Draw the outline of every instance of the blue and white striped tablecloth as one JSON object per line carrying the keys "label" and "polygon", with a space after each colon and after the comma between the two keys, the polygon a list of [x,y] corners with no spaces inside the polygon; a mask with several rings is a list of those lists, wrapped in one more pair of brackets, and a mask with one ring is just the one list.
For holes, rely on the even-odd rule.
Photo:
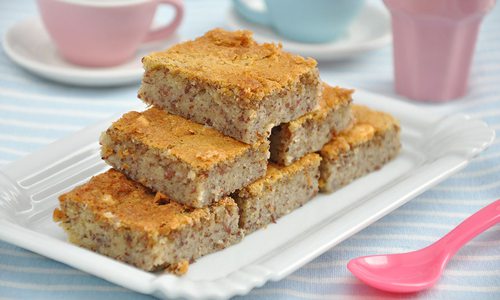
{"label": "blue and white striped tablecloth", "polygon": [[[379,292],[360,283],[346,269],[347,260],[358,256],[379,253],[407,251],[423,247],[436,240],[469,215],[500,197],[500,144],[498,138],[493,145],[464,170],[438,186],[420,196],[361,232],[337,246],[282,281],[269,283],[242,298],[250,299],[414,298],[425,299],[500,299],[500,226],[494,227],[475,239],[460,251],[449,264],[443,277],[433,289],[417,294],[402,296]],[[117,112],[125,111],[135,103],[138,84],[126,87],[90,89],[66,86],[44,80],[25,72],[10,61],[0,49],[0,168],[8,168],[9,162],[17,160],[53,141]],[[135,293],[41,256],[0,241],[0,299],[145,299],[151,297]],[[470,92],[464,99],[445,105],[432,105],[433,109],[452,112],[459,111],[481,117],[500,133],[500,8],[496,7],[485,20],[480,35],[471,76]],[[328,82],[348,85],[395,97],[393,90],[391,49],[387,47],[352,61],[320,64],[321,76]],[[231,4],[227,1],[186,0],[186,18],[180,29],[181,38],[192,38],[211,28],[225,26],[225,15]],[[34,1],[14,1],[0,0],[0,31],[1,35],[13,24],[37,13]]]}

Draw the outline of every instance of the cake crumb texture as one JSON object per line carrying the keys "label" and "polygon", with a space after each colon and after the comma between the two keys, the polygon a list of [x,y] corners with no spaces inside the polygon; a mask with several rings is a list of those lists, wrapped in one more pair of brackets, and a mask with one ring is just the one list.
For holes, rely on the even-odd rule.
{"label": "cake crumb texture", "polygon": [[[152,107],[143,112],[129,112],[123,115],[118,121],[114,122],[109,131],[114,132],[126,137],[131,140],[145,145],[146,147],[163,151],[173,156],[198,168],[205,169],[218,163],[232,160],[249,149],[253,146],[241,142],[226,136],[214,129],[188,120],[182,117],[171,114],[155,107]],[[123,156],[131,153],[122,153]]]}
{"label": "cake crumb texture", "polygon": [[67,233],[70,242],[108,256],[134,265],[147,271],[164,270],[178,274],[184,274],[188,268],[188,263],[203,255],[222,249],[238,242],[243,237],[238,225],[239,218],[237,206],[233,199],[227,197],[210,206],[203,208],[194,208],[172,201],[163,194],[153,192],[140,184],[133,181],[114,169],[93,177],[88,182],[59,197],[60,207],[54,210],[53,218]]}
{"label": "cake crumb texture", "polygon": [[142,112],[130,112],[124,115],[102,134],[100,140],[102,158],[114,168],[123,173],[132,179],[155,191],[161,192],[177,202],[194,207],[204,207],[241,188],[265,174],[269,152],[269,143],[265,138],[252,145],[243,143],[226,136],[212,128],[201,125],[154,107]]}
{"label": "cake crumb texture", "polygon": [[195,78],[220,87],[222,92],[236,94],[240,100],[252,102],[261,100],[267,95],[295,82],[303,74],[308,72],[316,66],[316,61],[310,58],[306,59],[289,53],[282,50],[282,46],[270,43],[259,44],[253,39],[252,32],[246,30],[228,31],[221,29],[209,30],[205,35],[194,40],[177,44],[165,51],[153,53],[144,57],[143,62],[145,69],[166,68],[187,78]]}
{"label": "cake crumb texture", "polygon": [[356,121],[352,128],[341,133],[330,141],[320,152],[323,159],[320,166],[320,177],[319,184],[321,192],[333,192],[348,184],[354,180],[371,172],[379,169],[388,162],[397,156],[401,148],[400,135],[400,126],[398,121],[389,114],[372,110],[364,106],[354,105],[353,110]]}
{"label": "cake crumb texture", "polygon": [[240,218],[239,223],[241,228],[248,234],[275,222],[281,217],[291,212],[311,200],[318,192],[319,167],[321,159],[319,155],[315,153],[310,153],[289,166],[282,166],[270,163],[266,175],[248,186],[237,192],[233,196],[239,208]]}
{"label": "cake crumb texture", "polygon": [[333,159],[339,155],[339,153],[346,152],[361,144],[371,140],[377,135],[382,135],[389,130],[400,131],[399,121],[389,114],[384,112],[376,111],[362,105],[353,105],[352,110],[355,120],[355,124],[349,130],[342,132],[337,136],[332,139],[329,143],[325,145],[321,151],[321,155],[324,157]]}
{"label": "cake crumb texture", "polygon": [[320,103],[319,109],[304,115],[287,123],[283,123],[273,128],[270,138],[270,147],[271,161],[281,165],[289,165],[306,154],[319,151],[324,145],[330,141],[332,137],[352,125],[353,121],[351,110],[352,95],[354,90],[332,87],[323,82],[323,93],[319,103]]}

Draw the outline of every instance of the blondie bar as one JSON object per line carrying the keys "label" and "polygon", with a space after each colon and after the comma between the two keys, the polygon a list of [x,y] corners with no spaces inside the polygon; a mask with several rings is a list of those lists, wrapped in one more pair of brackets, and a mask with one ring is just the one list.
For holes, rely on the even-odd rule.
{"label": "blondie bar", "polygon": [[70,242],[124,262],[131,264],[148,271],[163,269],[179,274],[185,273],[189,263],[199,257],[224,248],[240,241],[242,237],[238,224],[238,209],[233,199],[226,197],[206,208],[192,208],[172,201],[160,193],[154,193],[140,184],[132,181],[118,171],[112,169],[94,177],[87,183],[59,197],[60,205],[54,212],[53,217],[67,233]]}
{"label": "blondie bar", "polygon": [[265,176],[244,188],[236,192],[233,196],[239,208],[240,218],[239,224],[246,234],[254,231],[267,225],[306,203],[317,194],[318,190],[319,168],[321,157],[317,154],[313,153],[305,156],[289,166],[281,166],[270,163]]}
{"label": "blondie bar", "polygon": [[204,126],[175,115],[170,114],[158,108],[153,107],[143,112],[129,112],[124,115],[102,134],[100,141],[102,146],[101,153],[104,160],[116,169],[122,172],[132,179],[139,182],[155,191],[161,192],[177,202],[195,207],[203,207],[238,189],[243,187],[265,174],[269,155],[269,142],[264,139],[252,145],[246,144],[224,135],[212,128]]}
{"label": "blondie bar", "polygon": [[320,108],[297,119],[280,125],[272,129],[272,133],[270,137],[270,157],[273,162],[283,165],[289,165],[306,154],[309,153],[319,151],[327,142],[331,140],[332,136],[347,128],[352,123],[351,108],[352,96],[353,90],[350,90],[337,87],[331,87],[324,84],[323,94],[320,103]]}
{"label": "blondie bar", "polygon": [[322,88],[315,60],[294,55],[283,51],[281,45],[269,44],[257,44],[253,39],[250,31],[227,31],[220,29],[215,29],[196,39],[178,44],[163,52],[157,52],[146,56],[142,59],[145,71],[138,97],[148,104],[153,104],[172,113],[214,128],[226,135],[249,144],[268,137],[272,128],[281,123],[293,120],[317,108]]}
{"label": "blondie bar", "polygon": [[400,129],[399,122],[389,114],[372,110],[364,106],[357,105],[353,105],[352,109],[355,120],[354,126],[350,129],[341,133],[333,139],[321,149],[320,153],[323,159],[320,168],[320,190],[323,192],[332,192],[346,185],[355,179],[380,168],[398,154],[401,146],[399,137]]}

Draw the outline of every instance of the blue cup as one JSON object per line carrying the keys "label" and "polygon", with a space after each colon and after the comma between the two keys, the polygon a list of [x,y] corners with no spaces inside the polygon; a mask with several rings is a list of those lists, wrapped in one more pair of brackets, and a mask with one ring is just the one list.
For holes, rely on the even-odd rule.
{"label": "blue cup", "polygon": [[349,26],[351,22],[357,15],[363,6],[364,0],[263,0],[266,6],[266,10],[257,10],[248,6],[244,0],[233,0],[234,6],[236,10],[242,17],[251,22],[271,27],[279,34],[289,39],[307,43],[323,43],[332,41],[341,36]]}

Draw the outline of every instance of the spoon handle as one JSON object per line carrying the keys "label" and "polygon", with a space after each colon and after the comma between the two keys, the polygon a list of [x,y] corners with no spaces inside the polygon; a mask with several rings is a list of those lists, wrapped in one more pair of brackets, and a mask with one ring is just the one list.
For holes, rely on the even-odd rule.
{"label": "spoon handle", "polygon": [[486,230],[492,226],[500,222],[500,199],[488,205],[466,219],[450,232],[438,241],[439,242],[434,243],[447,252],[447,259],[451,258],[461,247],[473,238]]}

